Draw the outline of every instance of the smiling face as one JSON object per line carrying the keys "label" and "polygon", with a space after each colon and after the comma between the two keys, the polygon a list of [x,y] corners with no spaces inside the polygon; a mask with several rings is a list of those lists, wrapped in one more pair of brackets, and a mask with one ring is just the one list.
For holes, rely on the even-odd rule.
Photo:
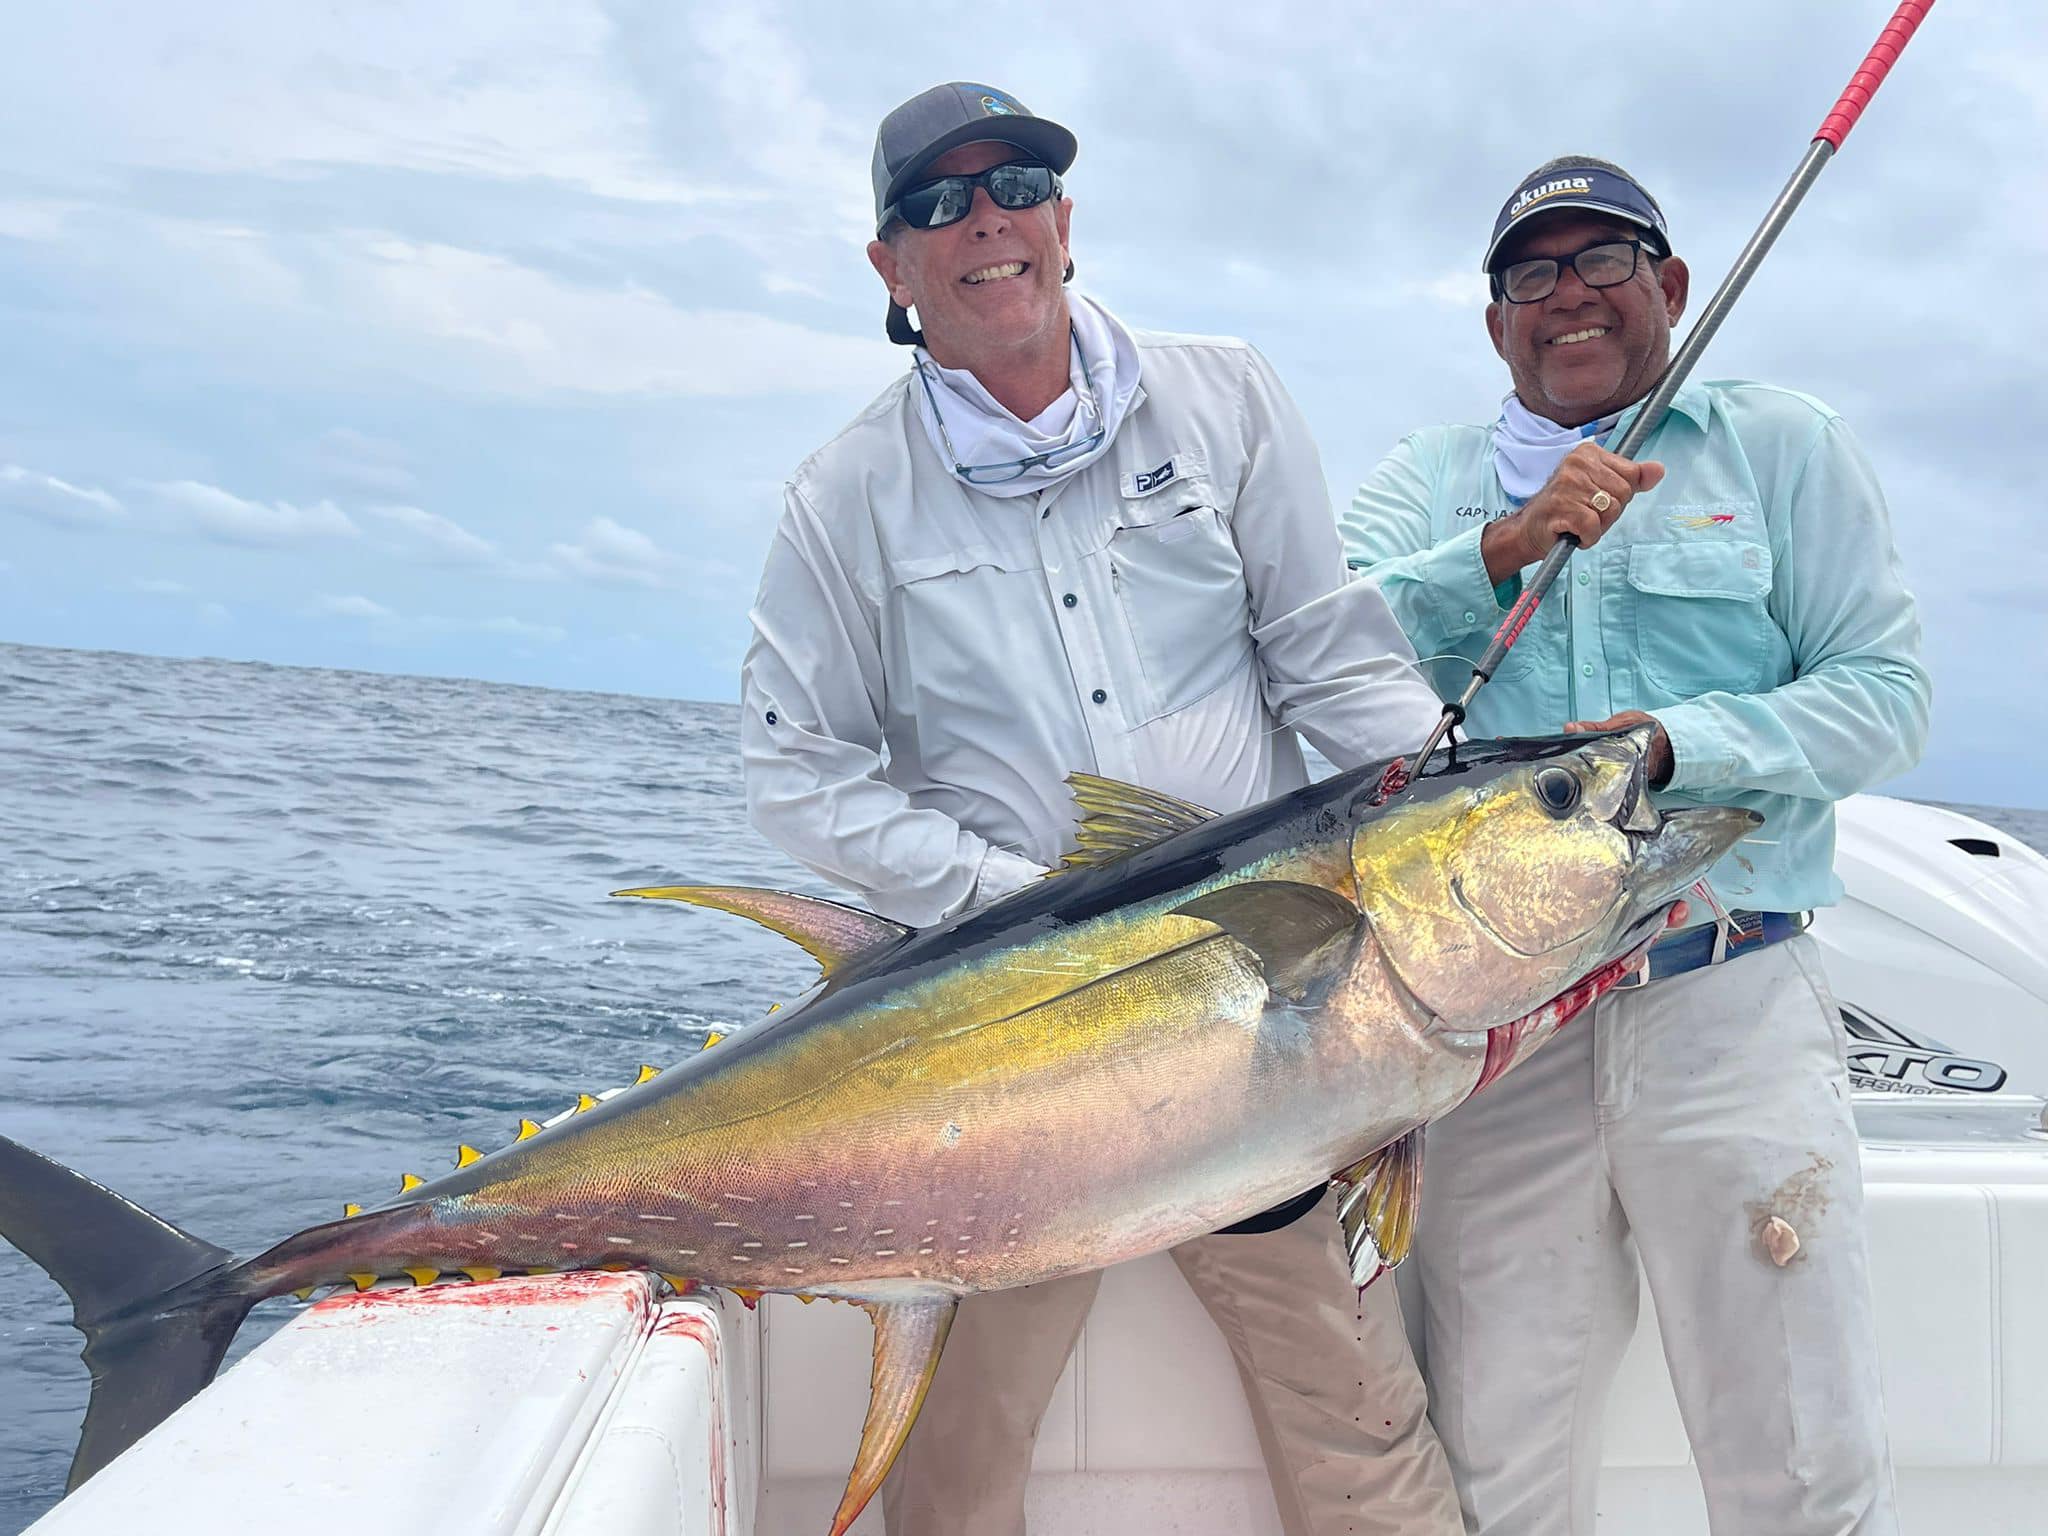
{"label": "smiling face", "polygon": [[[928,351],[941,365],[973,369],[997,362],[1013,366],[1019,357],[1052,354],[1064,374],[1070,324],[1063,289],[1072,200],[1059,198],[1022,210],[1002,210],[978,186],[966,218],[938,229],[907,229],[899,223],[868,247],[869,257],[897,304],[916,310]],[[959,146],[933,161],[925,178],[974,173],[1027,156],[1012,144],[984,140]]]}
{"label": "smiling face", "polygon": [[[1684,261],[1674,256],[1662,260],[1653,272],[1650,251],[1643,250],[1631,279],[1614,287],[1588,288],[1568,263],[1561,268],[1556,289],[1545,299],[1522,305],[1495,299],[1486,310],[1488,331],[1497,352],[1508,363],[1517,396],[1528,409],[1563,426],[1578,426],[1627,406],[1648,393],[1668,361],[1671,327],[1683,312],[1690,280]],[[1606,239],[1632,239],[1645,232],[1622,220],[1576,209],[1537,218],[1501,251],[1496,267],[1540,257],[1566,258]]]}

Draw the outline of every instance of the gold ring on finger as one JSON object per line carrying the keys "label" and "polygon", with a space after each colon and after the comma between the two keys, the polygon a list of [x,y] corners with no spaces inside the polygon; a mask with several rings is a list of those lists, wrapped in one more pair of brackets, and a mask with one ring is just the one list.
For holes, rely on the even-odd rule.
{"label": "gold ring on finger", "polygon": [[1589,504],[1592,510],[1597,514],[1604,514],[1610,510],[1614,504],[1613,499],[1605,490],[1596,490],[1591,496]]}

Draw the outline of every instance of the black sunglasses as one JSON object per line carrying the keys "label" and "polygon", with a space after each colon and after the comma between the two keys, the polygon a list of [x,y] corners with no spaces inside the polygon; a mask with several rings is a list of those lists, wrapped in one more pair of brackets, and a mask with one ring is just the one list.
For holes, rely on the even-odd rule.
{"label": "black sunglasses", "polygon": [[1515,304],[1529,304],[1549,297],[1554,291],[1567,261],[1587,288],[1613,287],[1628,281],[1636,271],[1638,254],[1646,242],[1639,239],[1608,239],[1565,257],[1538,258],[1509,263],[1489,274],[1494,297]]}
{"label": "black sunglasses", "polygon": [[1031,208],[1062,194],[1060,178],[1046,165],[1025,161],[1003,163],[971,175],[943,176],[907,190],[883,212],[882,226],[897,218],[913,229],[935,229],[961,221],[970,213],[975,187],[982,187],[996,207],[1013,211]]}

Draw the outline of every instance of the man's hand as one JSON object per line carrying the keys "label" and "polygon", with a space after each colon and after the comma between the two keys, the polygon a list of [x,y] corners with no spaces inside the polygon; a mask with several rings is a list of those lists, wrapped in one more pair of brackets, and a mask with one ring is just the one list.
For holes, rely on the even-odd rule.
{"label": "man's hand", "polygon": [[1655,461],[1633,462],[1588,441],[1572,449],[1543,487],[1512,516],[1488,524],[1481,537],[1481,550],[1490,582],[1498,584],[1525,567],[1543,559],[1559,537],[1570,533],[1582,547],[1591,547],[1612,526],[1634,494],[1654,488],[1665,475],[1664,465]]}
{"label": "man's hand", "polygon": [[1669,739],[1663,727],[1650,714],[1632,710],[1616,714],[1604,720],[1571,722],[1564,726],[1565,733],[1591,733],[1622,729],[1630,726],[1646,724],[1653,726],[1654,730],[1646,765],[1649,785],[1653,788],[1665,788],[1672,777],[1674,763]]}

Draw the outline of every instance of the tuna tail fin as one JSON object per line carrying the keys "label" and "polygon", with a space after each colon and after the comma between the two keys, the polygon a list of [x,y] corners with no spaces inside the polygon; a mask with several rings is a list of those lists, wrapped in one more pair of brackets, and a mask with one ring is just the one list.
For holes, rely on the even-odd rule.
{"label": "tuna tail fin", "polygon": [[0,1136],[0,1235],[45,1270],[70,1297],[93,1378],[92,1393],[67,1486],[74,1489],[210,1382],[244,1316],[259,1298],[232,1283],[232,1255],[171,1226],[102,1185]]}

